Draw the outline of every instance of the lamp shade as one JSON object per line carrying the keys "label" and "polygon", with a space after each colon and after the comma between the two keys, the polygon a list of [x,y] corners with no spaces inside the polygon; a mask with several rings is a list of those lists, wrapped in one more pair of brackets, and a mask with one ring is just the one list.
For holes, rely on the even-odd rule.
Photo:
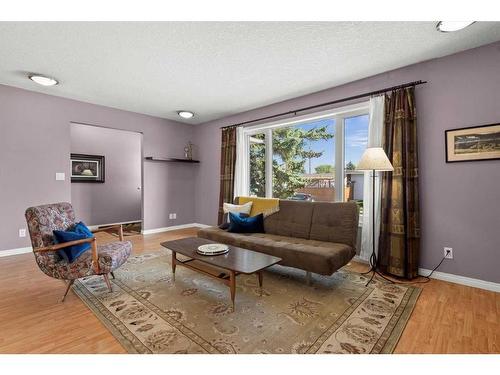
{"label": "lamp shade", "polygon": [[385,152],[381,147],[372,147],[365,150],[356,168],[358,170],[366,170],[389,171],[393,171],[394,169]]}

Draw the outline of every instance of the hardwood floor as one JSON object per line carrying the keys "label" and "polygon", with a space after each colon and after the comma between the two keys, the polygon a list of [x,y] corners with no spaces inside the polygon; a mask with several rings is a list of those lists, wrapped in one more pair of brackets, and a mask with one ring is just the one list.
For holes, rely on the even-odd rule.
{"label": "hardwood floor", "polygon": [[[31,253],[0,258],[0,353],[125,353],[124,349],[77,296],[70,292],[64,303],[59,302],[64,290],[63,282],[45,276],[38,268]],[[428,284],[420,284],[423,290],[409,322],[396,348],[395,353],[500,353],[500,294],[432,279]],[[143,236],[141,235],[126,237],[133,242],[134,253],[153,251],[160,248],[159,242],[195,235],[197,228],[187,229]],[[98,242],[117,240],[116,237],[101,232],[98,236]],[[365,265],[353,262],[346,267],[354,271],[362,271],[366,269]]]}

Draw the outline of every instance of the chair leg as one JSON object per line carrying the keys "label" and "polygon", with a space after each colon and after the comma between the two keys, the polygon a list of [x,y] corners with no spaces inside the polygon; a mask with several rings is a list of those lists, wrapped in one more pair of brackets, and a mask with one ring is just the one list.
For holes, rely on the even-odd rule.
{"label": "chair leg", "polygon": [[108,274],[103,274],[104,279],[108,287],[111,293],[113,291],[112,288],[109,278]]}
{"label": "chair leg", "polygon": [[69,280],[68,285],[67,283],[67,287],[63,296],[61,302],[64,302],[67,295],[70,289],[74,282],[74,280]]}
{"label": "chair leg", "polygon": [[113,272],[110,272],[112,278],[115,279],[115,276]]}

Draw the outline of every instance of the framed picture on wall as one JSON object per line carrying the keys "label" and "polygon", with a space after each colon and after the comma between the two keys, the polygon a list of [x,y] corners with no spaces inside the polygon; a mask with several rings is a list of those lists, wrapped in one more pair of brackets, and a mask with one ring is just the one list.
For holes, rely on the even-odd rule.
{"label": "framed picture on wall", "polygon": [[451,162],[474,161],[500,159],[500,123],[448,130],[445,131],[446,151],[446,162]]}
{"label": "framed picture on wall", "polygon": [[71,182],[90,182],[105,183],[105,157],[101,155],[73,154],[71,154]]}

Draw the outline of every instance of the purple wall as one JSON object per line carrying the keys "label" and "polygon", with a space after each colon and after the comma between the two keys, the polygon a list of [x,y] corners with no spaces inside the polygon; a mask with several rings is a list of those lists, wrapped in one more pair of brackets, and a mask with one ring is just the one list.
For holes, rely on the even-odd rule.
{"label": "purple wall", "polygon": [[71,202],[80,219],[88,225],[99,225],[142,220],[142,152],[141,148],[142,137],[140,133],[72,123],[70,127],[71,143],[71,153],[101,155],[105,156],[105,183],[91,183],[79,182],[71,183]]}
{"label": "purple wall", "polygon": [[[24,211],[28,206],[71,199],[71,185],[69,181],[70,122],[85,123],[126,130],[143,132],[143,155],[175,156],[183,154],[183,147],[189,139],[196,144],[200,165],[193,165],[144,162],[144,228],[149,229],[194,222],[212,224],[216,222],[219,190],[220,144],[220,127],[259,117],[419,79],[428,80],[428,84],[417,88],[422,228],[421,267],[432,268],[441,259],[444,245],[454,247],[454,259],[443,263],[441,271],[500,283],[498,244],[500,197],[500,161],[491,161],[445,164],[444,129],[500,122],[500,42],[479,48],[410,66],[320,92],[193,127],[175,122],[0,85],[0,250],[29,246],[29,239],[18,238],[18,228],[25,228]],[[55,172],[67,172],[66,181],[55,181]],[[168,220],[168,212],[177,212],[177,220]]]}
{"label": "purple wall", "polygon": [[[92,124],[112,128],[143,132],[143,155],[172,156],[181,156],[186,142],[193,139],[193,126],[158,118],[33,92],[7,86],[0,85],[0,246],[0,250],[30,246],[29,238],[18,238],[18,228],[26,228],[24,212],[27,207],[46,203],[71,200],[71,185],[69,180],[70,130],[70,122]],[[194,222],[194,181],[198,166],[181,164],[144,162],[144,228],[149,229]],[[66,181],[55,181],[55,172],[66,172]],[[168,220],[168,212],[177,212],[177,220]]]}
{"label": "purple wall", "polygon": [[199,156],[202,161],[196,183],[196,222],[211,224],[216,223],[219,191],[220,145],[220,126],[229,125],[259,117],[342,98],[356,94],[415,80],[428,80],[427,84],[416,88],[419,142],[421,213],[422,230],[421,267],[432,269],[443,257],[443,246],[451,246],[454,250],[454,259],[443,263],[439,271],[500,283],[499,231],[500,227],[500,160],[445,164],[444,133],[446,129],[500,122],[500,41],[490,45],[449,56],[413,65],[316,93],[203,124],[196,129],[195,142],[199,147]]}

